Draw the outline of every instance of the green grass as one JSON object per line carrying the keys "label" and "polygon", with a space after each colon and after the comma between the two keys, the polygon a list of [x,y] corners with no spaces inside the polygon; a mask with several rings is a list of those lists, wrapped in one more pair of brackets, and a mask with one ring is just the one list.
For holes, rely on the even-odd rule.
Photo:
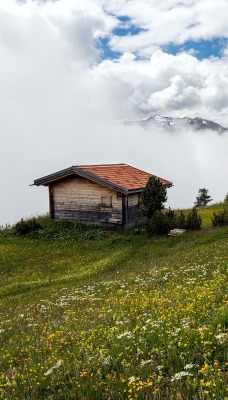
{"label": "green grass", "polygon": [[45,229],[22,237],[14,237],[12,229],[0,233],[0,346],[1,350],[0,371],[0,399],[9,400],[71,399],[88,400],[112,399],[175,400],[212,399],[227,400],[227,350],[226,337],[228,324],[227,301],[228,227],[209,230],[211,214],[221,206],[212,206],[201,210],[205,231],[194,233],[189,233],[177,238],[148,238],[145,233],[134,235],[131,229],[120,231],[106,231],[98,227],[89,227],[62,222],[53,222],[47,217],[38,219]]}

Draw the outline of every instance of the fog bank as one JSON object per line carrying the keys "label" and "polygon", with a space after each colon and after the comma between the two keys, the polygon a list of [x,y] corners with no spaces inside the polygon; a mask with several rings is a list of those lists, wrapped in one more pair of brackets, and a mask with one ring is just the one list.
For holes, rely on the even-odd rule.
{"label": "fog bank", "polygon": [[145,130],[139,127],[128,127],[115,123],[74,118],[70,120],[61,116],[56,117],[55,121],[47,116],[42,120],[42,124],[32,124],[30,118],[22,120],[23,128],[16,136],[17,123],[13,120],[9,121],[7,129],[8,135],[4,143],[0,163],[2,173],[0,179],[1,193],[0,224],[13,223],[22,218],[48,213],[48,192],[47,188],[31,186],[33,180],[73,165],[88,164],[118,163],[123,162],[161,177],[172,181],[175,187],[168,189],[168,200],[166,204],[172,208],[187,208],[193,206],[199,187],[206,187],[215,202],[223,201],[225,195],[228,191],[227,177],[228,165],[227,151],[228,147],[228,135],[219,135],[215,133],[207,132],[200,133],[191,131],[175,133],[170,133],[160,130],[155,131]]}

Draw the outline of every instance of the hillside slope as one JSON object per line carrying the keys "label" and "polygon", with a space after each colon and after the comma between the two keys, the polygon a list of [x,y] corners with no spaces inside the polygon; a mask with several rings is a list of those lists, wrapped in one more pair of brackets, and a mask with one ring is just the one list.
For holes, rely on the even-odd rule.
{"label": "hillside slope", "polygon": [[134,236],[132,231],[108,232],[98,228],[78,226],[67,223],[52,224],[47,218],[42,221],[46,228],[36,235],[20,238],[0,235],[0,265],[1,281],[0,300],[1,320],[0,324],[1,350],[0,399],[115,399],[226,399],[226,329],[228,324],[227,301],[228,227],[175,238],[147,238],[145,234]]}

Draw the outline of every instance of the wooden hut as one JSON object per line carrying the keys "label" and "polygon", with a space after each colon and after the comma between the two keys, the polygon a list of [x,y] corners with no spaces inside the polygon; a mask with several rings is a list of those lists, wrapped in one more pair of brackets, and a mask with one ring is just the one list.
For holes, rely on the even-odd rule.
{"label": "wooden hut", "polygon": [[[73,166],[38,179],[34,180],[34,185],[38,186],[43,185],[49,187],[49,194],[50,214],[51,218],[97,224],[111,225],[132,226],[138,223],[145,221],[142,211],[142,192],[151,174],[140,170],[126,164],[110,164],[106,165],[93,165]],[[167,187],[172,187],[172,182],[159,178],[163,185]]]}

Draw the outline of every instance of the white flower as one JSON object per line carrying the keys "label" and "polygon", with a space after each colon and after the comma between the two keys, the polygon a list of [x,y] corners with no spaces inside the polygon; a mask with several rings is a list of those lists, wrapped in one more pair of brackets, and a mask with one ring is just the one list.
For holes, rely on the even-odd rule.
{"label": "white flower", "polygon": [[104,358],[103,363],[103,364],[108,365],[109,365],[111,360],[111,356],[109,355],[108,357]]}
{"label": "white flower", "polygon": [[185,370],[190,369],[194,367],[194,364],[186,364],[184,367]]}
{"label": "white flower", "polygon": [[141,362],[141,366],[151,363],[153,361],[150,359],[148,360],[142,360]]}
{"label": "white flower", "polygon": [[132,337],[132,333],[128,331],[127,331],[123,333],[116,337],[119,339],[123,338],[124,337],[128,338],[128,339]]}
{"label": "white flower", "polygon": [[221,333],[217,335],[215,335],[216,339],[217,339],[221,342],[219,343],[225,343],[227,336],[227,334],[225,333]]}
{"label": "white flower", "polygon": [[178,328],[172,333],[172,336],[177,336],[178,334],[181,330],[182,329]]}
{"label": "white flower", "polygon": [[180,371],[182,372],[177,373],[171,378],[171,382],[175,381],[176,380],[180,380],[182,377],[187,376],[191,376],[193,375],[189,373],[184,371]]}
{"label": "white flower", "polygon": [[53,371],[55,369],[59,367],[60,367],[63,362],[62,360],[59,360],[56,364],[43,374],[46,376],[50,375]]}

